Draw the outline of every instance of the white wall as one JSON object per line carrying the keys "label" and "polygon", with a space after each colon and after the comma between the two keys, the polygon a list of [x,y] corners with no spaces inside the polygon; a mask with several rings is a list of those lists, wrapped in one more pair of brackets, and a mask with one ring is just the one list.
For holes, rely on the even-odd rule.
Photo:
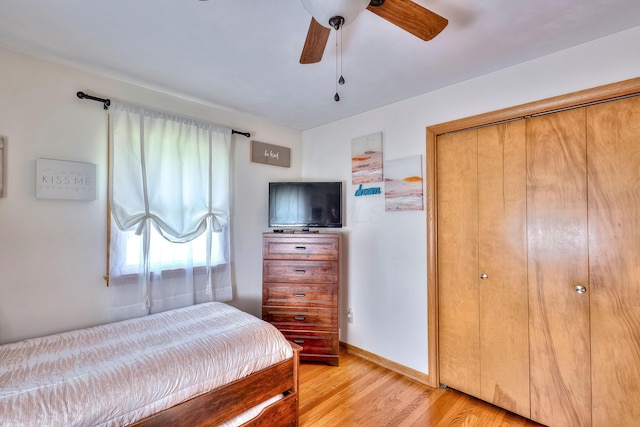
{"label": "white wall", "polygon": [[[0,134],[8,138],[7,196],[0,199],[0,343],[106,322],[108,318],[108,290],[103,279],[105,269],[107,116],[100,103],[77,99],[76,92],[80,90],[93,94],[197,118],[251,132],[254,139],[292,148],[292,168],[283,168],[251,163],[249,153],[250,139],[234,135],[233,163],[234,171],[232,234],[235,286],[235,305],[259,316],[261,292],[261,233],[267,230],[267,184],[269,180],[300,178],[300,132],[276,125],[251,116],[205,105],[56,63],[0,49]],[[35,162],[38,157],[96,163],[98,178],[98,200],[89,202],[45,200],[35,199]]]}
{"label": "white wall", "polygon": [[[347,263],[342,297],[341,324],[341,339],[352,345],[422,372],[428,373],[426,271],[426,212],[385,212],[383,196],[354,197],[355,186],[351,185],[350,165],[351,139],[382,130],[385,160],[417,155],[425,156],[426,127],[432,125],[558,95],[640,76],[640,27],[612,36],[392,105],[321,127],[303,132],[302,177],[340,179],[346,181],[347,205]],[[354,318],[352,325],[346,322],[346,309],[353,308]]]}
{"label": "white wall", "polygon": [[[383,130],[385,159],[425,155],[426,126],[629,78],[640,76],[640,27],[604,39],[302,133],[243,114],[201,104],[70,67],[0,49],[0,134],[8,138],[8,196],[0,199],[0,343],[105,322],[108,317],[108,291],[103,282],[105,255],[106,116],[99,103],[78,100],[74,93],[80,90],[251,131],[252,139],[292,147],[291,169],[249,163],[249,140],[235,136],[234,149],[233,253],[236,289],[234,305],[259,316],[261,293],[261,233],[267,229],[267,181],[299,178],[344,180],[346,184],[345,272],[341,319],[341,340],[414,369],[427,373],[426,252],[426,220],[424,212],[385,212],[383,198],[374,196],[355,198],[350,173],[351,139]],[[97,163],[98,172],[98,200],[94,202],[35,200],[35,159],[50,158]],[[354,310],[354,322],[348,325],[345,314],[349,305]]]}

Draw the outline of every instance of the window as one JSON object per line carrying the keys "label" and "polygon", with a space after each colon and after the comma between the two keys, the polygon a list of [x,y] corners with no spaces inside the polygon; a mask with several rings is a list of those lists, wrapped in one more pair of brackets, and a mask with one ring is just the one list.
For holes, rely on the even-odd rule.
{"label": "window", "polygon": [[113,104],[110,113],[109,184],[110,218],[108,279],[114,296],[113,308],[115,320],[211,300],[230,300],[231,288],[229,248],[230,129],[223,128],[189,119],[120,104]]}
{"label": "window", "polygon": [[[152,226],[150,232],[150,246],[149,261],[151,271],[168,271],[182,268],[191,264],[195,267],[205,267],[207,263],[207,235],[203,234],[188,243],[173,243],[163,238]],[[136,234],[134,230],[124,232],[116,230],[126,240],[123,245],[124,255],[120,270],[122,275],[138,274],[139,268],[145,258],[142,252],[142,236]],[[228,263],[224,253],[216,250],[212,255],[212,264],[216,265]],[[214,238],[223,238],[223,235],[214,235]],[[213,246],[220,246],[214,242]]]}

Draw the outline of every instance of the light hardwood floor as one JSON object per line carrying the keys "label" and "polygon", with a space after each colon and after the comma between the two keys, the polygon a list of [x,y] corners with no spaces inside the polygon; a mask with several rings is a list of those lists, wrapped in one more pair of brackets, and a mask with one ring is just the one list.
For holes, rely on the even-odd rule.
{"label": "light hardwood floor", "polygon": [[340,367],[334,367],[319,363],[300,363],[300,427],[389,427],[412,426],[426,427],[445,426],[536,427],[541,425],[454,390],[433,389],[409,379],[404,376],[342,350],[340,354]]}

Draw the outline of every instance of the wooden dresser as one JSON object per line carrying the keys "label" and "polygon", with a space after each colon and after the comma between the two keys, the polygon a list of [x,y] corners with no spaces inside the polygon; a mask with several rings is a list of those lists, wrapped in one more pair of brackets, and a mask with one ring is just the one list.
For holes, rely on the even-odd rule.
{"label": "wooden dresser", "polygon": [[339,315],[338,311],[340,266],[340,253],[341,233],[293,233],[263,233],[263,295],[262,318],[275,326],[290,340],[303,347],[300,356],[301,360],[325,362],[337,366],[339,362]]}

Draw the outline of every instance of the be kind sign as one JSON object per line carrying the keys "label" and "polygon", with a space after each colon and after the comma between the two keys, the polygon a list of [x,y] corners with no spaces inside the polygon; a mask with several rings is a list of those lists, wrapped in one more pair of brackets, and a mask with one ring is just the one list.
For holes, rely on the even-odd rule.
{"label": "be kind sign", "polygon": [[290,148],[265,143],[257,141],[251,141],[251,162],[260,163],[284,167],[290,167]]}
{"label": "be kind sign", "polygon": [[96,165],[91,163],[76,162],[45,159],[36,159],[36,198],[43,199],[91,200],[96,200],[97,196],[96,189]]}

